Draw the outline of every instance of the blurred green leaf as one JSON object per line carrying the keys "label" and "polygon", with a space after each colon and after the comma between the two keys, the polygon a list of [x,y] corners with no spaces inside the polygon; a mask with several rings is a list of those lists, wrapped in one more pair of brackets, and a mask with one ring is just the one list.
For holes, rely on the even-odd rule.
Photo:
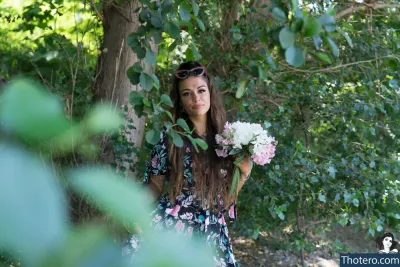
{"label": "blurred green leaf", "polygon": [[[115,175],[112,171],[95,167],[89,168],[76,169],[71,172],[70,184],[73,190],[83,195],[88,195],[100,210],[106,212],[123,224],[127,223],[131,225],[139,224],[143,231],[147,230],[149,223],[148,217],[151,210],[151,198],[148,192],[134,183],[132,180],[124,179]],[[131,203],[131,205],[127,205],[127,203]]]}
{"label": "blurred green leaf", "polygon": [[[191,239],[175,234],[177,233],[158,232],[157,233],[146,237],[146,242],[148,245],[141,247],[141,251],[135,257],[132,262],[132,266],[155,267],[187,267],[189,261],[191,267],[197,267],[214,266],[213,255],[210,247],[206,246],[205,243],[196,239]],[[154,251],[157,251],[157,257],[153,257],[148,255],[154,255]],[[160,242],[160,240],[168,240],[168,242]]]}
{"label": "blurred green leaf", "polygon": [[90,133],[98,133],[114,131],[118,130],[118,127],[123,123],[123,119],[119,116],[114,107],[110,105],[96,105],[89,113],[85,118],[85,123],[87,127],[87,131]]}
{"label": "blurred green leaf", "polygon": [[203,150],[207,150],[208,146],[208,145],[203,139],[199,138],[195,138],[194,140],[198,146],[199,145]]}
{"label": "blurred green leaf", "polygon": [[313,37],[311,36],[317,35],[321,32],[322,28],[320,21],[318,19],[311,17],[309,17],[304,20],[303,29],[303,34],[308,37]]}
{"label": "blurred green leaf", "polygon": [[331,60],[327,54],[321,52],[317,52],[316,55],[317,57],[323,61],[328,63],[331,64]]}
{"label": "blurred green leaf", "polygon": [[121,248],[115,244],[111,237],[107,234],[108,230],[106,227],[102,227],[98,225],[85,224],[85,226],[81,226],[76,229],[71,230],[66,240],[58,250],[51,255],[51,257],[47,257],[45,261],[41,263],[41,267],[51,267],[55,266],[60,267],[83,266],[110,267],[108,266],[118,267],[127,266],[122,261],[121,252]]}
{"label": "blurred green leaf", "polygon": [[0,125],[6,132],[14,134],[30,141],[44,141],[59,135],[70,127],[70,123],[66,120],[63,107],[57,97],[46,92],[34,82],[27,80],[18,80],[7,86],[2,96],[2,103],[0,106]]}
{"label": "blurred green leaf", "polygon": [[134,68],[132,67],[130,67],[127,71],[127,75],[129,79],[133,85],[136,85],[140,83],[140,72],[136,72]]}
{"label": "blurred green leaf", "polygon": [[34,266],[43,256],[47,255],[61,244],[64,240],[67,229],[67,222],[65,197],[54,177],[52,171],[43,160],[39,159],[34,155],[12,146],[0,143],[0,213],[2,217],[0,221],[0,244],[5,245],[9,249],[15,252],[19,252],[28,265]]}
{"label": "blurred green leaf", "polygon": [[326,38],[327,42],[332,51],[333,55],[337,57],[339,56],[339,50],[336,44],[331,38],[327,37]]}

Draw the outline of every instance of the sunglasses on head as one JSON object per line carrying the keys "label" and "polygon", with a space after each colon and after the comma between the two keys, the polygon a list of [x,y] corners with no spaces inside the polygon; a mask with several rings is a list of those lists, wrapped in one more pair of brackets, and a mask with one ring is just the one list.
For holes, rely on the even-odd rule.
{"label": "sunglasses on head", "polygon": [[185,79],[190,76],[200,76],[206,73],[206,68],[204,67],[195,67],[195,68],[188,70],[179,70],[175,72],[175,76],[179,79]]}

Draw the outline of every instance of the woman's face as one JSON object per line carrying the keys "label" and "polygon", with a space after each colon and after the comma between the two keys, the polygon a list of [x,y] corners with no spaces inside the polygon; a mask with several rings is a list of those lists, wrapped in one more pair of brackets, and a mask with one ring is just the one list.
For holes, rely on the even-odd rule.
{"label": "woman's face", "polygon": [[210,108],[210,92],[206,81],[204,77],[199,76],[197,77],[191,76],[179,82],[179,91],[180,95],[181,103],[183,107],[186,111],[189,117],[206,117],[207,112]]}
{"label": "woman's face", "polygon": [[384,248],[389,248],[393,245],[392,244],[393,241],[391,237],[388,236],[383,239],[383,244]]}

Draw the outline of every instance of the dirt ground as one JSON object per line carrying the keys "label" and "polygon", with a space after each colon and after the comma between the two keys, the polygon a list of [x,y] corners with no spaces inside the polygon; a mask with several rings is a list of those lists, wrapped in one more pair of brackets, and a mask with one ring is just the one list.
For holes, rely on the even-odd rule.
{"label": "dirt ground", "polygon": [[[324,233],[316,235],[310,235],[310,239],[318,243],[313,252],[309,253],[305,252],[305,265],[315,267],[339,267],[339,260],[340,252],[345,253],[351,252],[356,253],[368,252],[373,253],[377,252],[373,237],[366,235],[365,231],[358,231],[350,227],[344,227],[338,226]],[[234,233],[231,237],[235,256],[241,267],[290,266],[301,266],[301,257],[299,252],[284,250],[280,249],[276,249],[273,243],[277,241],[276,237],[272,237],[264,233],[255,241],[251,239],[240,236]]]}

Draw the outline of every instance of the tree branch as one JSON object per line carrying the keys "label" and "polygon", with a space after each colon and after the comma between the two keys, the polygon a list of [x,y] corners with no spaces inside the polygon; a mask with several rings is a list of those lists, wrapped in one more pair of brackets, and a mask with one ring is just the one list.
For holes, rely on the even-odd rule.
{"label": "tree branch", "polygon": [[89,3],[92,8],[100,19],[102,21],[103,21],[103,17],[101,13],[97,8],[95,2],[94,4],[94,0],[89,0]]}
{"label": "tree branch", "polygon": [[290,66],[291,65],[279,63],[282,65],[287,68],[296,72],[310,73],[323,72],[332,72],[335,70],[346,67],[359,64],[373,62],[380,59],[387,58],[396,58],[396,57],[392,55],[387,55],[389,56],[385,56],[368,60],[354,62],[345,64],[341,64],[336,66],[320,69],[310,70],[305,70],[292,67]]}
{"label": "tree branch", "polygon": [[333,17],[335,17],[335,19],[339,19],[349,14],[354,13],[366,7],[369,8],[376,10],[376,9],[393,8],[400,8],[400,4],[380,4],[378,3],[370,4],[365,3],[361,6],[353,6],[344,10],[341,11]]}

